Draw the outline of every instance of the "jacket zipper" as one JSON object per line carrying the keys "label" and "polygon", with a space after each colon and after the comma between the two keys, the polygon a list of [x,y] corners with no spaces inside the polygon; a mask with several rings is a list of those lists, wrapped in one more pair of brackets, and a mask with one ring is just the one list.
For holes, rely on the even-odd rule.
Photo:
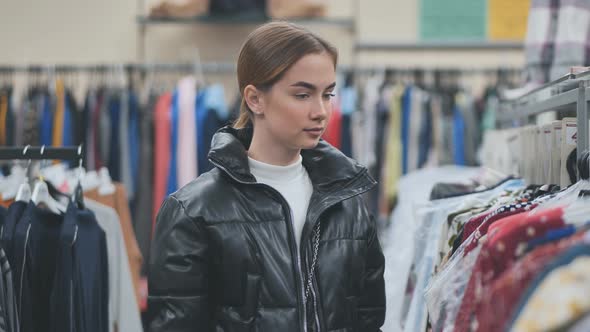
{"label": "jacket zipper", "polygon": [[[319,319],[318,309],[317,304],[317,296],[315,290],[315,283],[312,279],[312,284],[311,291],[313,302],[314,319],[316,326],[317,330],[316,331],[320,332],[321,330],[321,325]],[[306,255],[305,258],[306,266],[309,266],[308,255]]]}
{"label": "jacket zipper", "polygon": [[[333,206],[343,201],[365,193],[368,190],[359,190],[358,192],[342,197],[337,201],[330,204],[322,208],[315,219],[310,226],[312,230],[316,222],[318,222],[320,216],[327,210]],[[314,309],[313,307],[314,312],[314,316],[316,324],[318,327],[318,331],[321,331],[320,315],[318,314],[318,310],[315,289],[315,281],[312,280],[312,285],[311,292],[313,299]],[[355,178],[350,181],[352,184],[354,181],[367,173],[367,170],[358,174]],[[309,265],[307,258],[308,255],[306,255],[306,265]]]}
{"label": "jacket zipper", "polygon": [[228,170],[213,159],[209,160],[217,167],[222,170],[235,181],[241,184],[259,186],[269,190],[273,195],[278,197],[283,208],[287,208],[288,213],[287,218],[287,226],[291,239],[290,244],[291,254],[295,253],[297,266],[296,267],[296,277],[298,286],[300,286],[300,294],[298,294],[298,300],[301,310],[303,318],[302,328],[304,332],[307,332],[307,324],[305,296],[304,292],[305,290],[305,284],[302,275],[303,272],[301,264],[301,258],[299,250],[297,248],[293,249],[293,245],[297,246],[292,223],[291,210],[287,202],[281,194],[273,188],[267,185],[255,182],[247,182],[240,180],[231,174]]}
{"label": "jacket zipper", "polygon": [[[304,332],[307,332],[307,314],[306,307],[307,305],[305,297],[305,281],[303,277],[303,271],[301,261],[301,256],[299,251],[296,247],[296,240],[293,228],[292,213],[288,203],[280,193],[273,188],[269,186],[264,184],[256,183],[256,185],[260,186],[267,189],[272,192],[274,196],[280,200],[282,205],[287,211],[287,226],[291,239],[290,245],[291,251],[296,253],[296,259],[297,265],[296,274],[299,282],[298,283],[301,287],[301,298],[303,317],[303,328]],[[303,246],[303,242],[299,245]],[[295,246],[295,249],[292,248]]]}

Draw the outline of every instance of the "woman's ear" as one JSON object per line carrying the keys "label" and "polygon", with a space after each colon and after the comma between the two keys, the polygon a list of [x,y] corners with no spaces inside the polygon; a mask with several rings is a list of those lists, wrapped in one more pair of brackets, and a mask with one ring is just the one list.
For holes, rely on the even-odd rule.
{"label": "woman's ear", "polygon": [[263,97],[261,91],[256,88],[255,86],[251,85],[247,85],[244,90],[244,97],[247,104],[250,110],[256,115],[262,115],[264,112],[264,102]]}

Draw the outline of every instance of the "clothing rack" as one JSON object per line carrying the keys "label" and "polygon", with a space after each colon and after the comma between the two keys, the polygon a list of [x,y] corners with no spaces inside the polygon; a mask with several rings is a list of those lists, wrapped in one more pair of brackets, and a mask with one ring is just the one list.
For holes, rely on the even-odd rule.
{"label": "clothing rack", "polygon": [[42,147],[34,146],[22,147],[0,147],[0,160],[40,160],[55,159],[67,161],[77,161],[83,159],[83,154],[84,152],[81,145],[80,146],[68,147]]}
{"label": "clothing rack", "polygon": [[[121,70],[128,71],[142,71],[146,72],[150,71],[161,72],[187,72],[194,71],[198,69],[206,73],[235,73],[236,69],[236,64],[227,62],[204,62],[200,63],[136,63],[114,64],[75,64],[53,65],[42,65],[38,64],[30,65],[0,65],[0,73],[26,72],[31,73],[72,72],[105,72]],[[394,71],[397,73],[413,73],[417,71],[428,72],[447,72],[463,74],[490,74],[497,73],[501,71],[508,72],[521,72],[520,68],[501,67],[473,68],[433,67],[407,67],[385,66],[361,66],[356,68],[346,65],[339,65],[337,70],[341,72],[348,72],[352,71],[358,74],[369,74],[381,71]]]}
{"label": "clothing rack", "polygon": [[61,65],[0,65],[0,73],[22,72],[37,73],[64,72],[105,72],[121,70],[128,71],[147,71],[179,72],[194,71],[198,69],[208,73],[215,73],[234,72],[236,68],[236,64],[221,62],[208,62],[206,63],[141,63],[111,64],[91,64]]}
{"label": "clothing rack", "polygon": [[590,71],[585,71],[578,74],[568,74],[556,80],[541,86],[516,99],[502,101],[497,119],[500,127],[509,127],[515,120],[521,122],[529,120],[543,113],[554,111],[560,112],[569,111],[576,111],[578,132],[577,141],[577,151],[587,151],[590,145],[589,136],[588,112],[590,109],[587,104],[590,102]]}

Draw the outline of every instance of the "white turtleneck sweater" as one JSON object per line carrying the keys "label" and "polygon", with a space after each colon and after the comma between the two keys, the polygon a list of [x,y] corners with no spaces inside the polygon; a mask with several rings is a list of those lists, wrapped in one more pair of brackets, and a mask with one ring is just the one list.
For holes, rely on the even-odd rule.
{"label": "white turtleneck sweater", "polygon": [[251,173],[255,176],[257,182],[265,184],[270,186],[279,192],[287,202],[291,211],[291,216],[297,247],[299,250],[303,227],[305,223],[309,204],[313,189],[312,184],[307,172],[302,163],[302,157],[299,155],[299,160],[293,164],[286,166],[277,166],[268,164],[249,158],[249,165]]}

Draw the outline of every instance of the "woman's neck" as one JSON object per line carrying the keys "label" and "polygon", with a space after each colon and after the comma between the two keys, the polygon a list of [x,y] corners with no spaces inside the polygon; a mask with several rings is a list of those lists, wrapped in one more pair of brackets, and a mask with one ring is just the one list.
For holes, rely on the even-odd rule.
{"label": "woman's neck", "polygon": [[290,149],[280,145],[280,143],[264,134],[263,132],[254,130],[252,140],[248,152],[248,157],[267,164],[279,166],[286,166],[291,165],[298,161],[301,151],[300,149]]}

